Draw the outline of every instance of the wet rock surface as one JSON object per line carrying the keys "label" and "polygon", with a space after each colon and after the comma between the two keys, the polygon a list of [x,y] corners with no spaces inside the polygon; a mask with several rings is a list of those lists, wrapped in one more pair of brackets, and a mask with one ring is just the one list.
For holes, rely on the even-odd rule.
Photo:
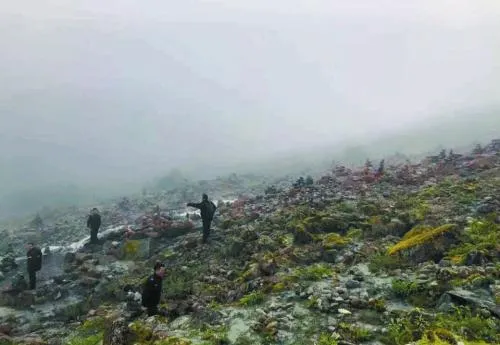
{"label": "wet rock surface", "polygon": [[[186,201],[200,197],[181,190],[171,192],[167,203],[166,192],[147,197],[121,199],[102,208],[103,225],[99,244],[89,245],[82,235],[83,211],[66,212],[45,221],[46,231],[59,231],[54,241],[44,243],[43,269],[38,274],[39,282],[35,292],[15,288],[11,280],[26,268],[21,253],[5,252],[0,261],[3,283],[0,299],[0,339],[16,344],[107,344],[111,345],[154,344],[322,344],[459,344],[500,344],[500,224],[499,220],[500,170],[499,146],[494,141],[478,154],[448,154],[432,157],[417,164],[399,164],[380,170],[368,166],[358,169],[336,168],[315,182],[308,179],[285,180],[253,188],[223,189],[219,180],[211,187],[205,183],[196,188],[221,198],[229,192],[238,197],[231,202],[220,202],[209,243],[201,244],[200,219],[184,207]],[[140,304],[141,287],[157,259],[165,262],[167,270],[160,307],[167,311],[167,317],[146,317]]]}

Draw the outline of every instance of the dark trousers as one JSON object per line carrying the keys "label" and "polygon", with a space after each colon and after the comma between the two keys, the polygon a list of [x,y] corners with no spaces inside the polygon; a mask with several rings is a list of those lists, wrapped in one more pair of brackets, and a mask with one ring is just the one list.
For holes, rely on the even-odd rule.
{"label": "dark trousers", "polygon": [[212,220],[208,219],[202,219],[203,229],[203,243],[206,243],[210,233],[210,228]]}
{"label": "dark trousers", "polygon": [[29,288],[30,290],[34,290],[36,287],[36,271],[32,270],[30,270],[28,271],[29,279]]}
{"label": "dark trousers", "polygon": [[98,233],[98,229],[91,229],[91,235],[90,242],[94,244],[97,244],[98,243],[98,239],[97,235]]}

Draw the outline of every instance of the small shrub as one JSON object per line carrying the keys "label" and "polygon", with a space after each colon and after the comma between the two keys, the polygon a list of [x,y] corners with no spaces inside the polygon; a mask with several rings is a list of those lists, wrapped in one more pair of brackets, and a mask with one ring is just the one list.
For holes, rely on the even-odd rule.
{"label": "small shrub", "polygon": [[364,201],[360,201],[358,204],[358,208],[360,212],[368,216],[376,216],[380,214],[381,213],[380,206],[377,204],[372,202]]}
{"label": "small shrub", "polygon": [[419,289],[417,283],[412,281],[408,281],[400,279],[396,279],[392,281],[392,289],[395,294],[400,297],[406,297],[419,291]]}
{"label": "small shrub", "polygon": [[265,298],[264,299],[264,294],[260,292],[253,292],[251,293],[246,295],[241,298],[238,303],[242,306],[251,306],[259,304],[263,302]]}
{"label": "small shrub", "polygon": [[289,246],[293,245],[294,240],[294,236],[292,234],[289,234],[281,236],[280,235],[279,240],[278,238],[280,244],[285,247],[289,247]]}
{"label": "small shrub", "polygon": [[324,248],[329,249],[335,248],[342,247],[349,243],[351,239],[342,236],[336,233],[329,233],[331,234],[324,235],[323,238],[322,243]]}
{"label": "small shrub", "polygon": [[475,219],[470,221],[468,226],[465,230],[460,244],[448,252],[448,256],[457,264],[462,264],[469,253],[474,252],[480,252],[484,253],[493,252],[500,249],[500,224],[496,224],[493,219]]}
{"label": "small shrub", "polygon": [[500,321],[497,319],[484,317],[474,312],[468,308],[457,308],[451,313],[438,315],[435,323],[436,327],[448,330],[463,337],[467,340],[474,341],[485,340],[494,343],[500,343],[500,333],[498,333],[498,329],[500,329]]}
{"label": "small shrub", "polygon": [[480,287],[487,288],[490,284],[494,284],[495,280],[493,277],[487,276],[482,275],[478,273],[475,273],[465,279],[455,279],[453,282],[455,287],[456,286],[467,286],[467,285],[474,288],[482,288]]}
{"label": "small shrub", "polygon": [[318,345],[337,345],[338,343],[338,342],[335,338],[330,335],[325,333],[321,333],[318,339],[317,344]]}
{"label": "small shrub", "polygon": [[407,267],[408,265],[407,261],[403,258],[399,257],[386,255],[386,254],[379,253],[372,256],[369,263],[369,268],[371,272],[376,273],[383,271],[388,271]]}
{"label": "small shrub", "polygon": [[347,232],[346,236],[348,239],[355,240],[361,239],[363,236],[363,231],[360,229],[351,229]]}
{"label": "small shrub", "polygon": [[332,277],[334,272],[333,272],[332,268],[327,265],[323,264],[315,264],[313,265],[296,269],[292,277],[296,279],[293,280],[300,280],[317,281],[328,277]]}
{"label": "small shrub", "polygon": [[313,309],[317,307],[318,306],[318,302],[319,298],[316,296],[310,296],[310,297],[306,302],[305,304],[308,309]]}
{"label": "small shrub", "polygon": [[106,319],[100,316],[98,317],[86,319],[83,323],[79,328],[80,330],[85,331],[91,331],[93,332],[98,331],[102,331],[105,329],[106,323]]}
{"label": "small shrub", "polygon": [[192,290],[192,280],[186,278],[186,277],[174,275],[170,275],[172,276],[167,276],[163,285],[163,296],[167,298],[182,298],[188,295]]}
{"label": "small shrub", "polygon": [[419,345],[450,345],[457,344],[460,339],[465,345],[496,344],[500,343],[500,335],[497,330],[500,329],[500,320],[493,318],[486,318],[472,312],[467,308],[456,308],[453,312],[434,316],[422,313],[419,308],[404,314],[392,320],[388,328],[388,333],[382,340],[385,344],[392,345],[405,345],[409,343],[414,342]]}
{"label": "small shrub", "polygon": [[370,330],[350,324],[346,323],[339,323],[339,332],[343,338],[347,339],[352,342],[357,343],[368,341],[373,339],[374,335]]}
{"label": "small shrub", "polygon": [[423,221],[429,213],[431,208],[430,209],[430,205],[426,202],[425,201],[417,203],[417,205],[409,210],[409,214],[410,218],[414,221]]}
{"label": "small shrub", "polygon": [[287,287],[286,288],[286,284],[282,282],[278,282],[272,286],[272,292],[276,293],[279,292],[285,291]]}
{"label": "small shrub", "polygon": [[386,304],[385,300],[381,299],[374,299],[370,301],[369,300],[369,304],[370,308],[380,313],[386,311]]}
{"label": "small shrub", "polygon": [[202,272],[206,272],[207,266],[202,264],[200,265],[191,267],[189,270],[183,271],[178,271],[174,274],[169,274],[165,276],[163,284],[163,296],[168,299],[183,298],[187,296],[193,292],[194,283],[196,282],[201,275]]}
{"label": "small shrub", "polygon": [[421,339],[426,329],[428,329],[430,325],[430,321],[418,308],[408,313],[404,313],[404,314],[391,320],[387,328],[388,332],[382,339],[382,343],[389,345],[405,345],[414,341]]}
{"label": "small shrub", "polygon": [[152,328],[144,324],[139,321],[134,321],[129,327],[129,328],[135,335],[139,341],[149,340],[153,337],[153,332]]}
{"label": "small shrub", "polygon": [[227,328],[225,327],[218,327],[214,328],[207,328],[202,332],[201,337],[202,340],[210,341],[211,344],[227,344],[230,342],[227,338]]}

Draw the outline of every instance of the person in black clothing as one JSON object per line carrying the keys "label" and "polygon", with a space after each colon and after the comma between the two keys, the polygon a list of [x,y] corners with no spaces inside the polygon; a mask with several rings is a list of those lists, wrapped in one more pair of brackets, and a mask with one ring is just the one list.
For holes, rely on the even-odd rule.
{"label": "person in black clothing", "polygon": [[90,228],[91,232],[91,234],[90,243],[95,244],[99,243],[98,242],[97,234],[99,229],[101,225],[101,217],[97,208],[93,208],[92,211],[87,220],[87,228]]}
{"label": "person in black clothing", "polygon": [[201,203],[188,203],[187,206],[196,208],[200,209],[201,216],[203,225],[203,243],[206,243],[210,232],[210,228],[217,206],[213,202],[208,200],[207,194],[203,194]]}
{"label": "person in black clothing", "polygon": [[36,272],[40,270],[42,265],[42,254],[41,250],[32,243],[27,243],[27,269],[29,276],[29,289],[33,291],[36,287]]}
{"label": "person in black clothing", "polygon": [[147,310],[148,316],[159,315],[167,316],[166,315],[165,311],[161,311],[157,308],[160,301],[162,289],[162,283],[165,273],[165,265],[160,262],[156,262],[154,266],[154,274],[149,277],[145,283],[143,288],[142,297],[142,306],[148,309]]}

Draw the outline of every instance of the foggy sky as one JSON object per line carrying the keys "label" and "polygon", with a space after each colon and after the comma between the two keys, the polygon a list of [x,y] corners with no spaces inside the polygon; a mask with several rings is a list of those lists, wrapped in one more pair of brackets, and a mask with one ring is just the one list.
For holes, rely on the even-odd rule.
{"label": "foggy sky", "polygon": [[40,181],[140,178],[179,165],[220,166],[281,151],[371,136],[458,111],[499,105],[500,90],[500,3],[495,0],[444,0],[284,1],[239,0],[208,1],[54,0],[48,1],[18,0],[0,4],[0,153],[2,158],[0,178],[11,186],[24,185]]}

